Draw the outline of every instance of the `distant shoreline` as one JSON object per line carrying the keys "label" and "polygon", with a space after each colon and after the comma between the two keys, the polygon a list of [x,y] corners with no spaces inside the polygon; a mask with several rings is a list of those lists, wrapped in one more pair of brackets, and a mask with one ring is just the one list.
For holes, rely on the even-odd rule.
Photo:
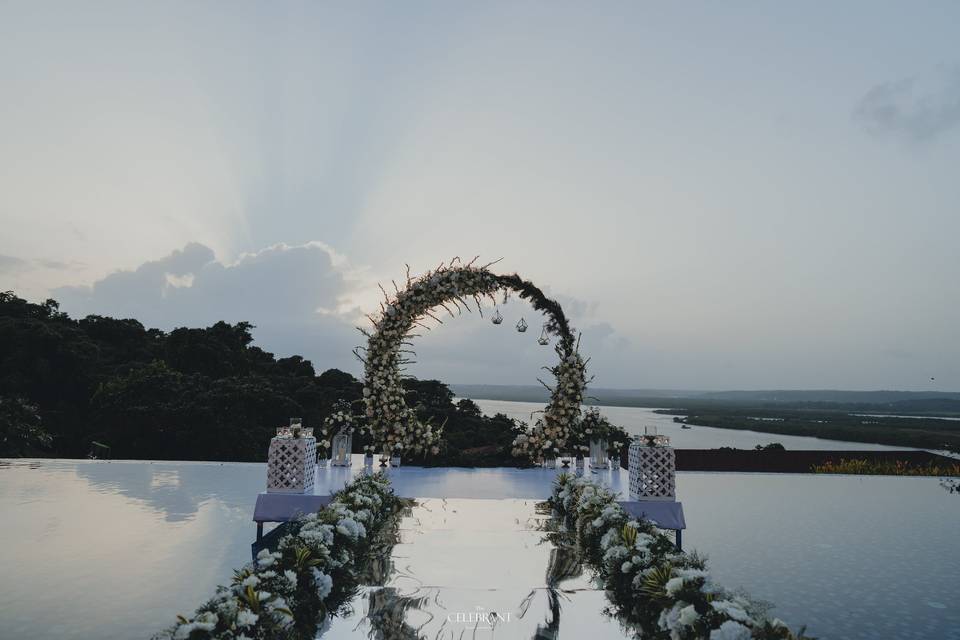
{"label": "distant shoreline", "polygon": [[[588,390],[587,405],[652,409],[659,414],[675,416],[674,421],[685,424],[735,430],[746,430],[776,435],[814,437],[826,440],[867,443],[956,453],[960,451],[960,400],[951,397],[958,394],[928,394],[920,392],[745,392],[713,393],[687,397],[650,397],[610,395],[610,390]],[[547,402],[546,390],[533,387],[514,387],[490,385],[452,385],[451,389],[459,396],[479,400],[518,402]],[[881,399],[874,403],[850,402],[850,397]],[[752,393],[760,400],[731,400],[729,394],[743,398]],[[842,398],[847,401],[827,402],[824,397]],[[768,400],[772,395],[778,397],[776,401]]]}

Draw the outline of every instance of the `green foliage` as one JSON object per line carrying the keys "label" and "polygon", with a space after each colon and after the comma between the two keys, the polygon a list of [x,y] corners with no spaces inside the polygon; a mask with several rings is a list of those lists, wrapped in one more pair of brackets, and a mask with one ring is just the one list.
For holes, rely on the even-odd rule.
{"label": "green foliage", "polygon": [[[673,567],[669,563],[652,567],[643,577],[639,590],[644,596],[658,602],[665,603],[670,601],[666,591],[666,584],[673,576]],[[632,548],[632,545],[627,547]]]}
{"label": "green foliage", "polygon": [[924,465],[917,465],[904,461],[876,461],[860,459],[842,459],[838,463],[830,460],[820,465],[814,465],[812,469],[814,473],[831,474],[880,475],[960,477],[960,463],[941,465],[932,463]]}
{"label": "green foliage", "polygon": [[[19,398],[23,401],[4,400],[0,456],[41,455],[83,458],[94,448],[115,458],[263,461],[270,436],[293,415],[303,417],[306,426],[320,427],[339,399],[351,404],[358,422],[354,452],[370,440],[363,428],[361,385],[351,374],[331,368],[317,376],[313,364],[300,356],[280,358],[253,345],[252,324],[219,322],[208,328],[178,328],[168,333],[144,327],[139,321],[92,315],[76,321],[62,313],[54,300],[34,305],[8,292],[0,294],[0,398]],[[498,444],[509,442],[512,422],[504,417],[485,418],[470,400],[454,405],[451,390],[437,380],[404,380],[408,403],[422,419],[445,425],[446,439],[440,443],[441,459],[452,465],[474,461],[463,450],[486,446],[488,450],[475,457],[479,464],[501,464],[508,460]]]}
{"label": "green foliage", "polygon": [[783,444],[778,442],[775,442],[764,445],[756,445],[755,449],[759,451],[785,451],[786,449]]}
{"label": "green foliage", "polygon": [[476,417],[481,415],[481,411],[478,405],[472,400],[468,398],[462,398],[457,403],[457,409],[465,415]]}
{"label": "green foliage", "polygon": [[52,438],[41,426],[41,419],[35,407],[26,403],[19,399],[0,398],[0,457],[19,457],[34,454],[40,449],[45,449],[51,446]]}

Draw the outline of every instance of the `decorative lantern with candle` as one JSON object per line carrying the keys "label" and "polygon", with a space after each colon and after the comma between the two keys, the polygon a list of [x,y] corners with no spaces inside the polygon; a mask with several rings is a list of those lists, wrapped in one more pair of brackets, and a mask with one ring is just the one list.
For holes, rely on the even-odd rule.
{"label": "decorative lantern with candle", "polygon": [[351,429],[343,429],[333,438],[331,462],[332,466],[351,466],[351,462],[352,440],[353,438]]}
{"label": "decorative lantern with candle", "polygon": [[277,428],[277,436],[271,439],[268,454],[268,466],[267,489],[268,493],[312,493],[314,485],[316,462],[316,441],[313,435],[313,429],[302,427],[302,419],[291,417],[290,426]]}
{"label": "decorative lantern with candle", "polygon": [[323,435],[332,441],[331,466],[347,467],[351,465],[352,444],[355,425],[350,403],[344,400],[338,400],[334,405],[332,411],[324,420]]}
{"label": "decorative lantern with candle", "polygon": [[657,434],[656,427],[646,427],[642,436],[637,436],[630,445],[628,455],[630,490],[631,497],[641,500],[675,501],[675,478],[676,466],[674,449],[669,446],[669,437]]}

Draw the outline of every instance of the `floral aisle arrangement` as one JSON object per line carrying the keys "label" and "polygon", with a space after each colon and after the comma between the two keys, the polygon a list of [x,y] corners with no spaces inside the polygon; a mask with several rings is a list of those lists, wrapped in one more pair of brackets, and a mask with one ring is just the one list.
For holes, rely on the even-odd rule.
{"label": "floral aisle arrangement", "polygon": [[373,541],[394,519],[403,504],[393,493],[388,480],[382,473],[359,478],[339,492],[327,507],[290,524],[291,532],[279,540],[276,551],[262,550],[254,562],[236,571],[231,585],[219,587],[215,595],[189,618],[180,616],[173,627],[154,636],[154,640],[261,640],[281,638],[313,638],[333,602],[355,583],[357,572]]}
{"label": "floral aisle arrangement", "polygon": [[417,326],[428,330],[427,319],[443,322],[434,311],[442,310],[454,317],[465,310],[471,311],[471,300],[482,315],[482,301],[485,297],[497,305],[497,294],[503,291],[503,303],[511,290],[547,316],[541,344],[548,344],[546,333],[559,337],[555,349],[560,358],[559,364],[548,369],[557,380],[551,391],[550,402],[533,429],[515,439],[512,449],[516,455],[536,459],[547,453],[564,451],[579,428],[580,406],[586,384],[586,363],[580,355],[567,320],[559,304],[545,296],[540,289],[516,275],[499,275],[487,270],[490,265],[474,266],[476,259],[466,264],[455,258],[448,264],[443,264],[419,277],[411,277],[408,268],[406,286],[402,291],[394,282],[395,294],[389,295],[383,288],[384,297],[379,314],[369,316],[373,330],[359,329],[367,338],[367,346],[358,348],[354,353],[364,362],[365,374],[363,393],[366,414],[373,437],[373,447],[385,457],[399,455],[437,453],[442,430],[418,419],[415,409],[408,407],[401,377],[404,366],[412,361],[412,339],[419,336],[414,332]]}
{"label": "floral aisle arrangement", "polygon": [[631,519],[618,504],[615,494],[587,479],[561,473],[555,482],[550,504],[563,523],[574,532],[581,560],[595,571],[622,620],[634,629],[638,637],[668,640],[809,640],[802,632],[795,634],[780,620],[766,618],[763,606],[743,596],[730,593],[711,581],[704,558],[678,551],[671,540],[647,521]]}

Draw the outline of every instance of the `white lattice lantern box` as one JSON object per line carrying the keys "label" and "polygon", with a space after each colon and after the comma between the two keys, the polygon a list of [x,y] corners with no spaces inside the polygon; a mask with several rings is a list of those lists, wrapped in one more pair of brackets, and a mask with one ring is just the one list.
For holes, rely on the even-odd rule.
{"label": "white lattice lantern box", "polygon": [[645,429],[645,434],[634,439],[629,446],[628,458],[630,493],[633,500],[675,501],[675,477],[676,473],[675,450],[669,446],[669,437],[657,434],[655,429]]}
{"label": "white lattice lantern box", "polygon": [[304,428],[298,423],[290,426],[279,428],[277,436],[271,439],[268,458],[267,493],[286,493],[313,494],[317,452],[316,441],[310,428]]}

